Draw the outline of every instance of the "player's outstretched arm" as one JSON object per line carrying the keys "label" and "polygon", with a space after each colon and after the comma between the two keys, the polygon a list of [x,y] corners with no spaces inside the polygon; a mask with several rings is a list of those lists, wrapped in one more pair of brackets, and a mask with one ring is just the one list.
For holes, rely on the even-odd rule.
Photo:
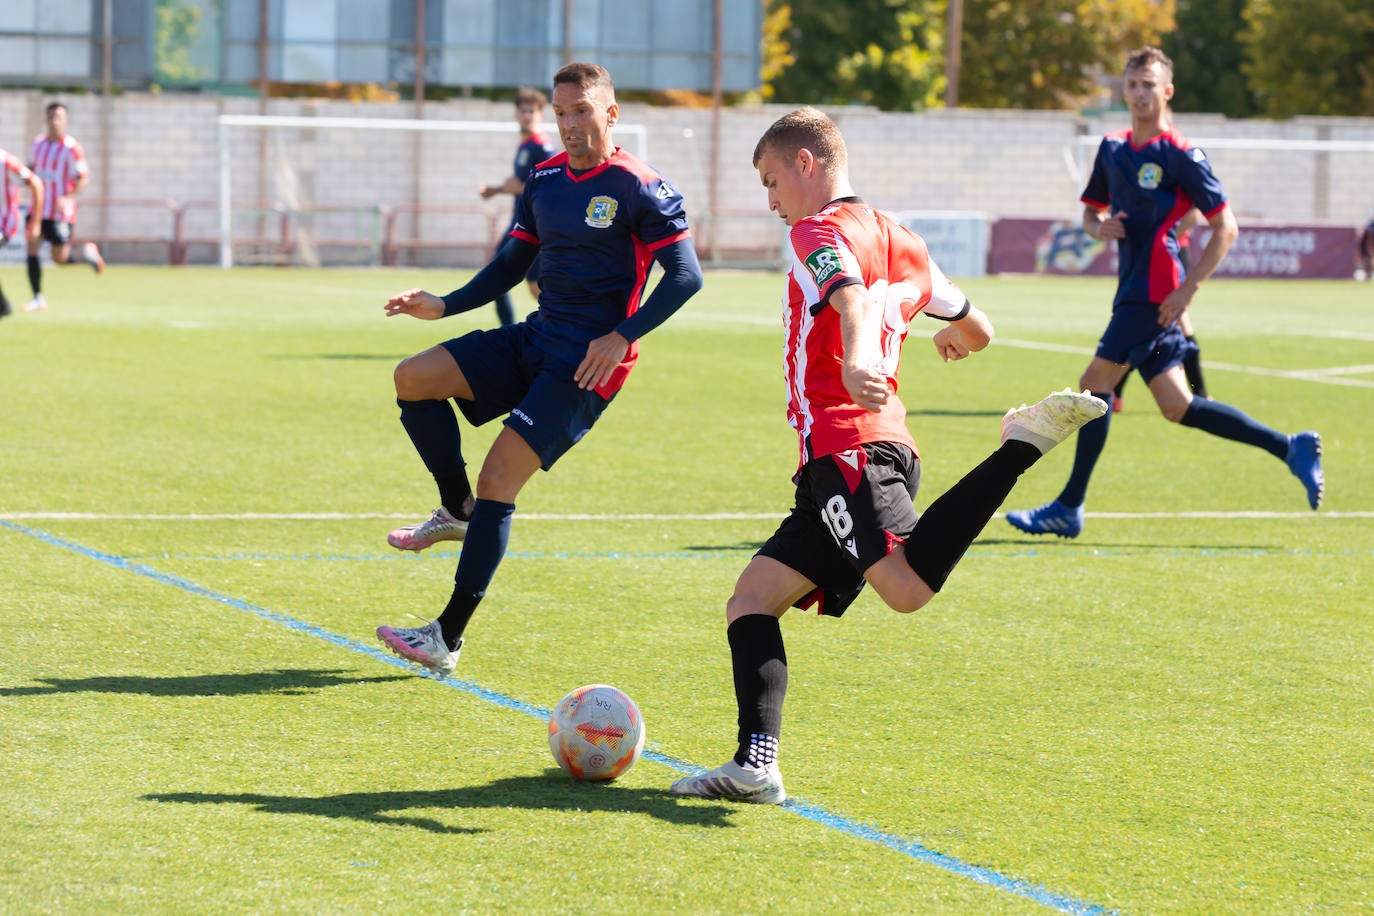
{"label": "player's outstretched arm", "polygon": [[418,288],[412,288],[396,294],[389,298],[383,309],[387,317],[403,314],[407,314],[420,319],[432,320],[444,317],[444,303],[441,298]]}

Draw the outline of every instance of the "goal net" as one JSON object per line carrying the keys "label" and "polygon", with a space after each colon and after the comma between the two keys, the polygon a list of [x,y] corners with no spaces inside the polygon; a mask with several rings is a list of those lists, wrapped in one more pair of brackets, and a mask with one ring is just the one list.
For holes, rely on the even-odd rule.
{"label": "goal net", "polygon": [[[225,269],[237,264],[320,266],[420,265],[471,266],[485,262],[509,223],[513,202],[509,194],[481,200],[480,186],[500,183],[510,172],[519,126],[512,122],[263,115],[221,115],[218,119],[219,190],[217,204],[219,263]],[[644,160],[648,134],[642,125],[616,124],[616,141]]]}

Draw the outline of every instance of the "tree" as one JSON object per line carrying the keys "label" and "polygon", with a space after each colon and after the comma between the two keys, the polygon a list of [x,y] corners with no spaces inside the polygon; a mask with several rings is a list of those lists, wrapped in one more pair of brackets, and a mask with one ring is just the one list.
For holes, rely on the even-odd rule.
{"label": "tree", "polygon": [[1243,11],[1247,0],[1177,0],[1176,29],[1162,37],[1162,49],[1173,59],[1175,82],[1179,88],[1171,104],[1176,110],[1187,112],[1218,112],[1234,118],[1251,117],[1259,112],[1259,104],[1241,72],[1246,50],[1239,37],[1244,25]]}
{"label": "tree", "polygon": [[1099,92],[1098,73],[1120,74],[1126,51],[1148,44],[1158,44],[1161,35],[1173,28],[1173,0],[964,0],[960,104],[970,107],[1044,109],[1076,107],[1095,98]]}
{"label": "tree", "polygon": [[1374,8],[1368,0],[1250,0],[1245,10],[1246,28],[1241,36],[1247,59],[1243,70],[1265,113],[1273,117],[1287,117],[1300,114],[1374,116]]}
{"label": "tree", "polygon": [[851,0],[841,3],[830,0],[768,0],[766,22],[777,30],[769,34],[764,49],[764,97],[779,101],[818,104],[870,104],[886,110],[907,110],[934,105],[944,88],[943,62],[944,0]]}

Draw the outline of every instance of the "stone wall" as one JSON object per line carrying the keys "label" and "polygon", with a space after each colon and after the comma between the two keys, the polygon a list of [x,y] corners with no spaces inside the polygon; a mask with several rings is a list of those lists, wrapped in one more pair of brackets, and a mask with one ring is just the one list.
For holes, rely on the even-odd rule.
{"label": "stone wall", "polygon": [[[248,212],[256,203],[335,208],[314,218],[309,228],[317,243],[375,237],[392,209],[401,262],[479,263],[510,215],[509,198],[481,203],[476,188],[506,175],[515,133],[415,133],[322,130],[286,130],[266,144],[257,131],[234,131],[231,153],[237,239],[279,237],[280,220],[275,214]],[[859,107],[830,110],[846,133],[855,188],[869,201],[888,210],[974,210],[997,216],[1078,217],[1083,170],[1091,163],[1093,149],[1076,141],[1127,125],[1124,115],[1088,118],[1072,112],[946,111],[887,113]],[[178,213],[193,261],[213,261],[218,225],[218,114],[259,114],[255,98],[130,93],[109,98],[69,96],[71,130],[84,144],[93,174],[78,221],[81,236],[106,239],[129,260],[165,261]],[[621,122],[647,127],[648,160],[678,184],[686,196],[700,246],[727,261],[771,258],[781,245],[782,225],[766,211],[766,199],[750,160],[757,137],[787,106],[755,106],[724,110],[718,124],[722,154],[713,176],[712,139],[716,126],[711,110],[624,105]],[[1374,152],[1208,150],[1240,219],[1364,224],[1374,211]],[[1180,114],[1178,126],[1190,138],[1374,141],[1374,119],[1302,118],[1281,122]],[[43,95],[32,91],[0,91],[0,146],[26,158],[31,138],[42,129]],[[390,119],[416,117],[414,103],[350,103],[342,101],[279,99],[268,104],[267,114]],[[476,120],[513,125],[511,105],[474,100],[425,103],[424,119]],[[376,257],[376,251],[347,251],[347,257]],[[244,261],[259,248],[245,245]]]}

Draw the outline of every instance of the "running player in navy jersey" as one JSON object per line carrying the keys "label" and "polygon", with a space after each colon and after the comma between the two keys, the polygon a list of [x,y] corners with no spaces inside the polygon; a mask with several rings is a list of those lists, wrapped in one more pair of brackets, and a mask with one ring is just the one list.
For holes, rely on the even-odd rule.
{"label": "running player in navy jersey", "polygon": [[[543,92],[527,86],[518,90],[515,100],[516,118],[520,128],[521,137],[513,163],[513,174],[498,184],[482,186],[479,193],[484,200],[502,194],[510,194],[515,196],[514,210],[511,222],[506,231],[507,236],[514,226],[519,213],[519,200],[530,172],[536,165],[554,156],[556,148],[540,129],[543,111],[547,104],[547,99]],[[503,292],[494,300],[500,324],[505,325],[515,322],[513,299],[509,292]],[[525,278],[531,295],[537,303],[539,296],[538,276],[539,260],[537,255]]]}
{"label": "running player in navy jersey", "polygon": [[[522,322],[449,340],[400,363],[393,374],[402,424],[438,487],[441,504],[427,520],[392,531],[387,541],[399,550],[421,550],[441,540],[464,540],[451,598],[439,618],[420,628],[378,627],[377,636],[398,655],[445,675],[455,668],[465,629],[505,553],[517,495],[537,470],[548,468],[587,433],[626,380],[638,357],[637,340],[666,320],[701,287],[702,278],[679,191],[652,168],[614,145],[611,133],[619,112],[610,75],[599,65],[572,62],[554,75],[552,105],[565,150],[533,171],[523,191],[517,223],[492,260],[469,283],[441,298],[416,288],[396,294],[385,305],[386,314],[436,319],[477,308],[521,282],[537,254],[542,256],[540,306]],[[461,451],[459,426],[450,398],[474,426],[505,416],[504,424],[485,456],[473,493]],[[649,270],[655,260],[665,273],[641,305]]]}
{"label": "running player in navy jersey", "polygon": [[[1119,279],[1111,319],[1079,384],[1105,400],[1122,376],[1134,368],[1143,377],[1165,419],[1266,450],[1283,462],[1303,484],[1310,507],[1317,510],[1324,492],[1320,437],[1315,431],[1286,435],[1259,423],[1232,406],[1192,395],[1181,364],[1196,345],[1186,339],[1179,324],[1202,283],[1212,275],[1239,234],[1235,217],[1203,151],[1171,128],[1167,105],[1174,93],[1171,59],[1154,47],[1131,53],[1125,71],[1124,95],[1132,113],[1132,129],[1108,134],[1101,143],[1084,195],[1083,230],[1096,239],[1118,241]],[[1111,413],[1079,431],[1073,469],[1065,487],[1054,501],[1035,509],[1007,513],[1008,522],[1024,532],[1073,538],[1082,533],[1084,504],[1092,470],[1105,445]],[[1177,254],[1176,226],[1193,207],[1200,210],[1213,232],[1184,278]]]}
{"label": "running player in navy jersey", "polygon": [[737,747],[733,758],[711,771],[674,781],[672,794],[779,805],[787,798],[777,760],[788,668],[779,618],[794,606],[839,618],[868,583],[889,608],[908,614],[930,602],[1026,468],[1084,423],[1108,410],[1104,401],[1067,390],[1007,412],[1001,423],[1001,446],[917,516],[913,504],[922,466],[896,389],[902,345],[911,322],[922,315],[942,323],[933,338],[937,356],[948,363],[986,348],[994,333],[990,322],[939,269],[920,238],[855,196],[850,184],[845,143],[835,122],[815,109],[801,108],[776,121],[758,142],[753,160],[773,211],[788,224],[791,259],[783,300],[784,352],[788,420],[798,433],[800,456],[793,509],[740,575],[725,610],[737,705]]}

